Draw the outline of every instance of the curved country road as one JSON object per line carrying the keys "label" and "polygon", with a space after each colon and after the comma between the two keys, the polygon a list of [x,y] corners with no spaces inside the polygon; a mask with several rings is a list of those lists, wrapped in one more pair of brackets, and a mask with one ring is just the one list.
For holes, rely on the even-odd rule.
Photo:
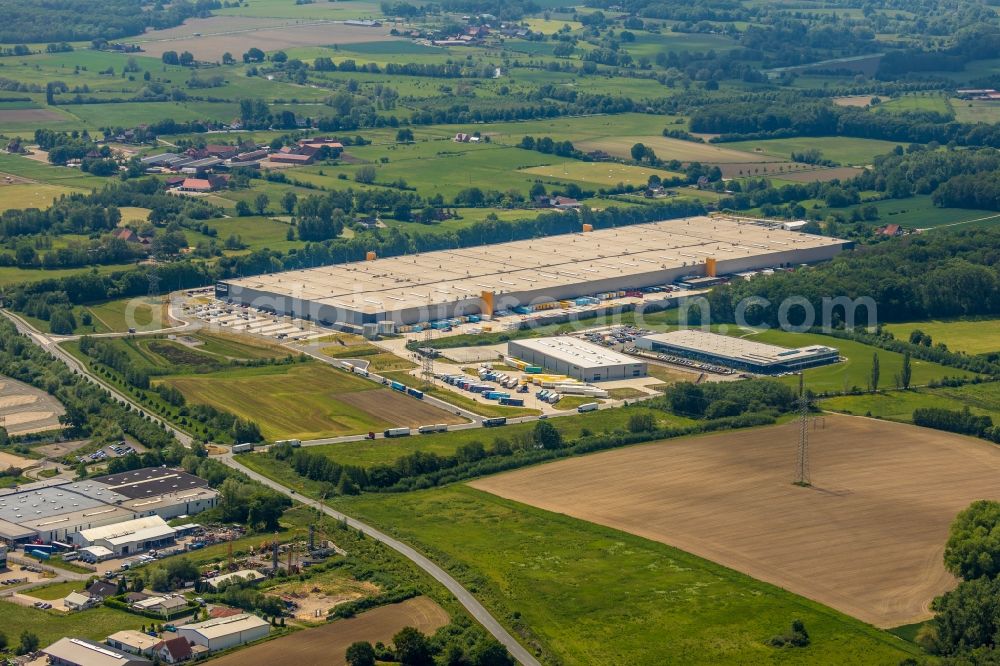
{"label": "curved country road", "polygon": [[[288,488],[247,468],[234,459],[231,452],[216,458],[226,465],[271,488],[297,501],[313,506],[336,520],[346,521],[348,525],[389,546],[410,560],[449,590],[476,620],[506,648],[523,666],[541,666],[537,659],[526,650],[490,613],[471,593],[439,566],[410,546],[366,524],[349,517],[317,501],[302,497]],[[6,310],[0,311],[14,323],[18,330],[36,344],[90,381],[100,386],[119,402],[130,405],[144,414],[149,412],[115,388],[94,375],[87,367],[63,349],[53,340],[16,315]],[[191,436],[149,413],[150,418],[168,428],[184,446],[190,446],[192,442]]]}
{"label": "curved country road", "polygon": [[279,483],[252,470],[239,463],[232,454],[226,454],[215,459],[259,482],[297,501],[321,510],[327,515],[339,521],[346,521],[347,525],[389,546],[413,562],[449,590],[476,620],[481,624],[524,666],[540,666],[539,661],[513,637],[468,590],[439,566],[410,546],[382,532],[371,526],[343,514],[320,502],[306,498]]}

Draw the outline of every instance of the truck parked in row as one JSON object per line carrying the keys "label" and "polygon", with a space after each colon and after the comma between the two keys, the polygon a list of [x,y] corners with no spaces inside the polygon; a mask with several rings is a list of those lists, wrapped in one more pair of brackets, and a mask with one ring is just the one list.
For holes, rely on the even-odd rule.
{"label": "truck parked in row", "polygon": [[402,437],[411,435],[411,429],[406,427],[400,427],[398,428],[393,428],[387,429],[383,432],[383,436],[386,438]]}
{"label": "truck parked in row", "polygon": [[435,424],[433,425],[428,425],[420,426],[417,430],[419,434],[427,434],[439,432],[445,432],[449,429],[447,424]]}
{"label": "truck parked in row", "polygon": [[238,453],[251,452],[254,450],[255,444],[253,443],[236,443],[231,448],[231,452],[235,454]]}

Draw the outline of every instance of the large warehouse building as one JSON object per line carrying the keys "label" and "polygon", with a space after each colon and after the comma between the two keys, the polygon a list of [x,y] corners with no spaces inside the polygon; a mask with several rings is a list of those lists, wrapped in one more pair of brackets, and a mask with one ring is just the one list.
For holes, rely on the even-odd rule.
{"label": "large warehouse building", "polygon": [[769,375],[800,371],[807,368],[839,362],[839,351],[831,347],[815,345],[794,349],[692,329],[643,336],[635,341],[636,348],[706,362],[752,373]]}
{"label": "large warehouse building", "polygon": [[570,336],[553,337],[512,341],[508,343],[508,355],[542,368],[587,382],[628,379],[647,376],[648,366],[646,362]]}
{"label": "large warehouse building", "polygon": [[850,244],[843,240],[782,230],[724,217],[692,217],[588,232],[360,262],[221,281],[216,286],[217,298],[315,320],[359,325],[384,321],[411,324],[474,314],[492,314],[497,311],[601,293],[667,284],[685,276],[726,274],[829,260]]}
{"label": "large warehouse building", "polygon": [[183,515],[191,515],[216,506],[219,494],[203,480],[179,470],[154,467],[80,481],[55,479],[23,485],[17,488],[0,490],[0,541],[10,545],[36,542],[49,543],[55,541],[71,545],[81,545],[79,538],[74,542],[74,535],[84,531],[152,516],[168,519]]}

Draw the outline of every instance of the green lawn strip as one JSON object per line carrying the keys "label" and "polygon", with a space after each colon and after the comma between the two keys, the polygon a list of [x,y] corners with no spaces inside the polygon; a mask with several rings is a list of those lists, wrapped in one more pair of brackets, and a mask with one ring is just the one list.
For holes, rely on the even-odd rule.
{"label": "green lawn strip", "polygon": [[[528,644],[541,646],[545,663],[647,664],[652,663],[716,664],[725,663],[892,664],[919,652],[914,646],[826,607],[676,549],[629,534],[512,502],[461,485],[400,495],[367,495],[355,498],[338,498],[338,508],[367,520],[417,546],[473,590],[486,606]],[[785,631],[793,619],[803,620],[813,642],[804,649],[776,649],[765,644],[770,637]]]}
{"label": "green lawn strip", "polygon": [[[901,371],[903,358],[902,354],[872,347],[858,342],[809,333],[794,333],[776,330],[748,334],[746,331],[731,331],[732,334],[752,340],[794,348],[812,345],[823,345],[836,348],[847,361],[805,370],[805,385],[816,393],[837,393],[850,391],[854,389],[866,389],[869,385],[874,353],[878,353],[880,369],[880,387],[890,388],[895,386],[895,377]],[[913,358],[911,386],[925,385],[932,380],[940,380],[946,377],[971,377],[972,373]],[[780,380],[798,386],[798,377],[785,377]]]}
{"label": "green lawn strip", "polygon": [[[324,455],[339,463],[369,467],[376,464],[391,464],[401,457],[418,451],[450,455],[460,446],[473,442],[479,442],[489,448],[497,438],[511,439],[529,436],[536,424],[531,423],[509,425],[494,429],[472,429],[392,439],[331,444],[308,448],[310,452]],[[652,413],[661,427],[683,426],[693,424],[692,420],[639,406],[633,406],[628,408],[585,413],[551,419],[547,422],[555,426],[566,440],[575,439],[585,432],[595,433],[610,432],[626,429],[629,418],[636,413]]]}
{"label": "green lawn strip", "polygon": [[971,319],[967,320],[941,320],[887,324],[883,326],[898,339],[907,340],[911,332],[918,329],[931,336],[933,343],[943,343],[952,351],[961,351],[970,354],[981,354],[1000,351],[1000,319]]}
{"label": "green lawn strip", "polygon": [[137,629],[150,622],[149,618],[115,609],[99,607],[80,612],[64,613],[52,610],[43,610],[22,606],[5,601],[0,601],[0,615],[3,619],[3,631],[7,636],[9,641],[16,644],[21,633],[27,631],[33,632],[39,637],[41,646],[46,646],[63,637],[74,637],[102,641],[109,635],[122,630]]}
{"label": "green lawn strip", "polygon": [[32,588],[24,591],[23,594],[45,600],[52,600],[61,599],[65,597],[73,591],[84,591],[87,582],[75,580],[55,583]]}
{"label": "green lawn strip", "polygon": [[986,383],[952,387],[924,388],[914,390],[881,392],[877,394],[865,394],[834,397],[820,401],[819,406],[825,409],[859,415],[867,415],[902,422],[912,422],[913,410],[920,408],[942,408],[959,411],[968,407],[972,413],[991,416],[994,422],[1000,422],[1000,383]]}

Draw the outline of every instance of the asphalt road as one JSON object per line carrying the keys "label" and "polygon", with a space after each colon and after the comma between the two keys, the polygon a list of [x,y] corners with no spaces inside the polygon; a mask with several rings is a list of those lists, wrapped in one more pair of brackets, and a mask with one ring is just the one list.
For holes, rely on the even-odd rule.
{"label": "asphalt road", "polygon": [[305,498],[279,483],[259,474],[243,465],[230,453],[216,458],[221,462],[257,481],[297,501],[318,509],[327,515],[339,521],[346,521],[347,525],[389,546],[413,562],[449,590],[476,620],[502,644],[508,649],[512,656],[525,666],[540,666],[539,661],[513,637],[467,589],[440,567],[410,546],[386,534],[367,524],[347,516],[320,502]]}
{"label": "asphalt road", "polygon": [[[413,562],[448,589],[478,622],[498,640],[523,666],[540,666],[539,662],[510,634],[468,590],[435,563],[408,545],[368,525],[339,512],[319,502],[302,497],[286,487],[243,466],[230,453],[217,457],[221,462],[259,482],[298,501],[314,507],[337,520],[346,521],[348,525],[389,546]],[[144,413],[146,410],[126,396],[94,375],[83,365],[46,335],[36,330],[21,318],[5,310],[0,311],[12,321],[21,333],[90,381],[99,385],[115,399]],[[150,414],[150,418],[166,426],[184,446],[190,446],[192,438],[186,433]],[[352,438],[334,438],[329,441],[348,441],[361,438],[357,436]],[[481,427],[480,423],[469,423],[466,427]]]}

